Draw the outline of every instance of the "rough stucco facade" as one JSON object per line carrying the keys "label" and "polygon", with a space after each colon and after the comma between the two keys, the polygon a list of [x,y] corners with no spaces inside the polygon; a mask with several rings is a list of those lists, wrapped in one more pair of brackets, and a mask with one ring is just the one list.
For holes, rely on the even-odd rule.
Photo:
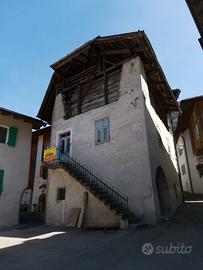
{"label": "rough stucco facade", "polygon": [[[156,171],[158,167],[162,167],[165,173],[168,183],[171,201],[171,209],[175,210],[177,206],[181,203],[181,194],[177,174],[177,170],[173,138],[171,134],[166,128],[154,110],[150,103],[148,89],[145,79],[145,73],[141,58],[137,57],[123,64],[119,89],[119,99],[115,102],[65,120],[61,95],[56,96],[52,117],[52,124],[51,145],[57,145],[59,134],[70,131],[71,135],[71,154],[92,170],[98,175],[104,178],[115,187],[128,196],[130,209],[135,212],[138,216],[143,218],[147,223],[155,224],[160,217],[159,203],[157,198],[156,175]],[[47,198],[47,205],[46,222],[49,224],[65,225],[69,207],[80,207],[81,199],[84,189],[65,172],[60,169],[55,170],[49,170],[49,176]],[[104,223],[115,224],[119,223],[119,217],[114,215],[106,206],[91,195],[90,196],[86,220],[86,223],[91,225]],[[95,121],[107,117],[109,118],[110,130],[110,142],[98,145],[95,144]],[[65,202],[56,203],[56,188],[61,186],[66,186],[66,198]],[[165,148],[161,149],[159,143],[159,135]]]}
{"label": "rough stucco facade", "polygon": [[14,225],[18,223],[19,211],[20,200],[23,190],[27,187],[28,183],[28,179],[30,158],[31,140],[32,132],[32,124],[19,119],[15,119],[11,116],[0,115],[0,125],[10,127],[14,127],[18,130],[17,134],[16,143],[15,147],[10,147],[6,144],[0,144],[0,169],[4,170],[3,191],[0,196],[0,226]]}
{"label": "rough stucco facade", "polygon": [[[180,136],[178,143],[177,144],[177,150],[182,147],[182,153],[183,154],[179,155],[179,160],[178,158],[180,168],[182,184],[183,186],[183,190],[187,192],[193,192],[196,194],[203,194],[203,184],[202,177],[200,177],[199,173],[196,167],[198,164],[197,160],[197,156],[194,153],[192,147],[191,139],[189,129],[187,129],[183,132],[182,136],[184,137],[185,146],[183,147],[184,143]],[[184,166],[185,170],[186,171],[181,170],[182,166]],[[187,151],[187,159],[186,157],[185,148]],[[188,162],[187,160],[188,157]],[[190,175],[189,173],[190,170]]]}

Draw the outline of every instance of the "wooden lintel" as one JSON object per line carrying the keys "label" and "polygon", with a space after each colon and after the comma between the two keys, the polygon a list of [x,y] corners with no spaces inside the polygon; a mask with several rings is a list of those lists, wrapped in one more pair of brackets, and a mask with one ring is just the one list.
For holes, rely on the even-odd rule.
{"label": "wooden lintel", "polygon": [[104,95],[105,105],[108,104],[108,77],[106,72],[104,72]]}
{"label": "wooden lintel", "polygon": [[116,64],[104,58],[104,62],[113,66]]}
{"label": "wooden lintel", "polygon": [[81,86],[79,83],[78,91],[78,95],[77,108],[78,114],[81,114],[82,98],[82,91]]}
{"label": "wooden lintel", "polygon": [[117,49],[113,50],[107,50],[103,53],[105,53],[105,55],[109,55],[122,54],[128,54],[130,52],[129,49]]}
{"label": "wooden lintel", "polygon": [[82,64],[84,63],[74,58],[71,60],[76,63],[81,65]]}

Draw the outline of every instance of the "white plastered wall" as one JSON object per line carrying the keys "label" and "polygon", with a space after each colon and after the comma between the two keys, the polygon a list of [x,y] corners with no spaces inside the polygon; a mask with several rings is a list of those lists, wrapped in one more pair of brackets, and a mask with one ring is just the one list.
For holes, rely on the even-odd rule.
{"label": "white plastered wall", "polygon": [[14,127],[18,129],[16,143],[16,147],[10,147],[5,144],[0,144],[0,169],[4,170],[3,191],[0,197],[0,226],[14,225],[18,223],[18,219],[20,200],[21,195],[24,189],[27,188],[28,183],[28,179],[30,160],[31,143],[32,129],[32,125],[21,120],[15,119],[13,117],[0,115],[0,125],[10,127]]}

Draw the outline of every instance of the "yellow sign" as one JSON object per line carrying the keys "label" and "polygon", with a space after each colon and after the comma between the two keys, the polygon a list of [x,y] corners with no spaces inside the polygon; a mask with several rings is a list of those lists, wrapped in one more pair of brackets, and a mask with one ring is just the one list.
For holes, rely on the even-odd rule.
{"label": "yellow sign", "polygon": [[44,150],[43,159],[44,162],[51,161],[56,159],[56,147],[52,147],[48,148]]}

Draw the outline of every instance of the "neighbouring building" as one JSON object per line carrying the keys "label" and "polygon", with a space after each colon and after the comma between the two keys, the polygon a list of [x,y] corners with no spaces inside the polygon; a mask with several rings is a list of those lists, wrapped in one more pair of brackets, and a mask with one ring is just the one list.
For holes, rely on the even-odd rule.
{"label": "neighbouring building", "polygon": [[20,206],[24,192],[28,187],[28,181],[30,161],[32,131],[32,129],[39,129],[44,123],[38,119],[34,118],[9,110],[0,107],[0,226],[14,225],[18,223],[20,208]]}
{"label": "neighbouring building", "polygon": [[32,135],[31,158],[30,165],[29,182],[29,186],[32,191],[32,199],[31,212],[32,212],[36,213],[39,217],[40,218],[44,219],[45,213],[46,192],[47,186],[47,169],[41,166],[43,158],[43,153],[46,148],[50,147],[50,143],[51,127],[47,127],[33,132]]}
{"label": "neighbouring building", "polygon": [[171,113],[179,110],[179,106],[162,70],[146,34],[142,31],[96,38],[86,43],[51,66],[54,72],[37,117],[51,124],[51,143],[52,149],[48,155],[50,158],[52,150],[54,158],[46,161],[43,165],[49,167],[48,180],[46,214],[46,224],[70,226],[120,226],[125,229],[130,224],[138,225],[144,223],[154,224],[162,218],[172,214],[182,201],[182,194],[179,180],[172,128]]}
{"label": "neighbouring building", "polygon": [[186,0],[188,6],[192,15],[199,32],[201,37],[199,39],[200,44],[203,49],[203,1],[201,0]]}
{"label": "neighbouring building", "polygon": [[199,193],[203,194],[203,131],[203,96],[199,96],[183,100],[180,103],[182,114],[181,113],[178,120],[177,135],[177,151],[183,189],[184,191],[197,194]]}

